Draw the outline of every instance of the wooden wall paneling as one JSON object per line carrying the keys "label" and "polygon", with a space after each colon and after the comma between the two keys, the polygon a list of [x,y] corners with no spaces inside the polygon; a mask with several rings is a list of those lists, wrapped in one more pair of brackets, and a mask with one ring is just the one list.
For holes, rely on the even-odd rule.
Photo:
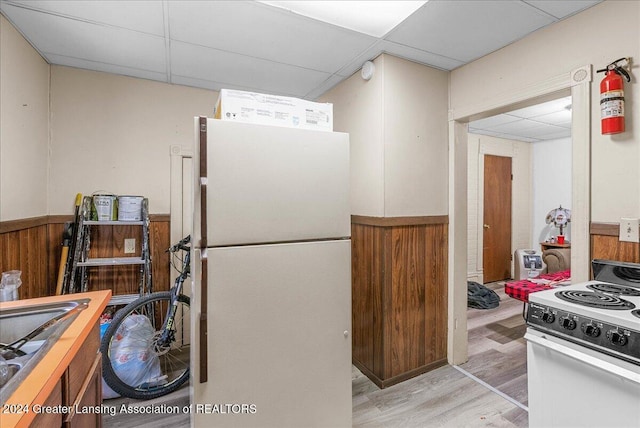
{"label": "wooden wall paneling", "polygon": [[[141,255],[142,233],[140,226],[105,226],[93,227],[90,257],[123,257],[132,255],[124,253],[124,239],[131,238],[136,239],[136,255]],[[154,291],[167,291],[170,287],[170,274],[169,255],[165,250],[171,245],[169,241],[169,221],[151,221],[149,228],[149,241],[152,264],[152,279]],[[140,266],[119,266],[115,267],[89,268],[91,289],[113,289],[115,294],[128,294],[137,293],[140,276]]]}
{"label": "wooden wall paneling", "polygon": [[170,265],[170,255],[166,251],[173,243],[170,242],[170,222],[168,218],[165,220],[151,221],[149,231],[150,247],[152,263],[152,279],[154,291],[168,291],[173,284],[170,281],[170,271],[172,268]]}
{"label": "wooden wall paneling", "polygon": [[11,270],[20,270],[22,284],[19,290],[19,298],[23,299],[44,296],[48,286],[48,280],[47,225],[38,225],[31,228],[7,232],[0,235],[0,246],[1,250],[0,261],[0,271],[5,272]]}
{"label": "wooden wall paneling", "polygon": [[46,252],[43,251],[42,244],[46,242],[42,236],[42,231],[46,229],[46,226],[38,226],[36,227],[20,231],[18,234],[19,243],[18,254],[19,259],[18,264],[19,268],[22,272],[21,276],[22,284],[19,290],[19,297],[23,299],[38,297],[40,287],[46,286],[46,276],[41,275],[45,272],[46,266]]}
{"label": "wooden wall paneling", "polygon": [[394,333],[391,339],[392,358],[391,363],[391,377],[397,376],[421,366],[424,362],[425,334],[425,265],[424,226],[407,226],[393,228],[391,232],[392,238],[392,277],[391,281],[392,295],[392,328]]}
{"label": "wooden wall paneling", "polygon": [[[140,226],[116,225],[118,226],[90,226],[90,243],[89,258],[108,258],[140,256],[140,244],[142,236]],[[87,267],[89,290],[111,289],[114,294],[134,294],[138,293],[140,267],[136,265],[121,266]],[[136,240],[136,254],[124,254],[124,239],[132,238]]]}
{"label": "wooden wall paneling", "polygon": [[389,318],[383,315],[390,312],[390,288],[385,286],[391,277],[390,259],[387,267],[384,255],[387,251],[387,245],[390,236],[385,229],[358,224],[352,224],[352,302],[353,358],[354,362],[360,369],[377,378],[389,377],[388,369],[384,363],[390,361],[390,349],[385,348],[384,344],[389,343],[391,323]]}
{"label": "wooden wall paneling", "polygon": [[16,269],[19,264],[19,246],[15,245],[19,242],[19,234],[18,230],[13,232],[7,232],[0,235],[0,267],[3,272],[13,269]]}
{"label": "wooden wall paneling", "polygon": [[447,295],[447,283],[448,255],[446,250],[448,241],[447,226],[443,225],[426,226],[427,236],[425,240],[425,256],[428,268],[426,278],[426,326],[425,330],[426,338],[425,343],[427,355],[426,362],[445,361],[447,350],[447,316],[448,312]]}
{"label": "wooden wall paneling", "polygon": [[48,279],[48,264],[47,241],[48,237],[46,224],[38,227],[26,229],[26,254],[21,249],[21,253],[26,255],[25,264],[20,264],[27,267],[27,272],[23,271],[23,274],[29,287],[29,297],[39,297],[49,288]]}
{"label": "wooden wall paneling", "polygon": [[11,232],[7,232],[0,235],[0,272],[5,272],[11,270],[23,270],[20,261],[20,239],[21,231],[13,231]]}
{"label": "wooden wall paneling", "polygon": [[[20,293],[20,299],[48,296],[55,294],[61,251],[62,235],[65,221],[71,221],[71,216],[52,216],[32,219],[26,219],[0,223],[0,272],[16,269],[22,271]],[[150,242],[154,287],[157,291],[169,289],[169,258],[165,251],[170,245],[169,238],[169,216],[156,215],[157,220],[152,220],[150,227]],[[141,228],[137,226],[128,226],[101,226],[93,232],[90,257],[117,257],[124,256],[124,238],[134,237],[136,241],[136,252],[140,255],[141,243]],[[88,268],[90,289],[114,289],[117,294],[137,292],[139,273],[139,267],[135,266]]]}
{"label": "wooden wall paneling", "polygon": [[354,364],[380,387],[386,387],[446,363],[447,307],[447,221],[438,223],[431,218],[408,218],[405,225],[401,224],[403,219],[363,218],[352,216],[352,290],[353,356]]}
{"label": "wooden wall paneling", "polygon": [[393,350],[391,346],[393,334],[393,297],[392,293],[393,261],[391,257],[393,249],[392,244],[392,231],[390,227],[383,228],[377,228],[382,237],[382,245],[378,253],[373,254],[374,258],[380,258],[382,273],[380,279],[380,283],[374,286],[380,290],[375,296],[380,299],[376,306],[376,315],[380,317],[380,321],[373,325],[377,329],[374,333],[375,340],[374,344],[375,356],[380,380],[388,379],[392,377],[392,370],[391,363]]}
{"label": "wooden wall paneling", "polygon": [[372,250],[374,243],[373,229],[360,225],[352,225],[352,236],[357,238],[352,239],[352,322],[353,329],[352,336],[352,357],[370,369],[374,366],[373,359],[374,354],[373,345],[374,340],[373,335],[374,314],[373,307],[373,278],[377,273],[373,266]]}
{"label": "wooden wall paneling", "polygon": [[638,243],[619,241],[618,236],[604,235],[591,235],[591,251],[592,259],[603,259],[627,262],[640,263],[640,244]]}
{"label": "wooden wall paneling", "polygon": [[44,292],[48,295],[55,295],[56,288],[58,279],[58,275],[60,263],[60,259],[62,252],[62,245],[64,226],[64,222],[60,223],[50,223],[47,227],[47,251],[48,255],[47,288]]}

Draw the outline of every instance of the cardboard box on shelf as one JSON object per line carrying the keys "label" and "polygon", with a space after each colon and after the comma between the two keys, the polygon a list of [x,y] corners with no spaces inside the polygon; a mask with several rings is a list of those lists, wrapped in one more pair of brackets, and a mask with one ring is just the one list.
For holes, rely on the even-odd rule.
{"label": "cardboard box on shelf", "polygon": [[333,131],[333,105],[329,103],[318,103],[296,98],[264,94],[235,90],[221,89],[214,113],[216,119],[258,124],[327,131]]}

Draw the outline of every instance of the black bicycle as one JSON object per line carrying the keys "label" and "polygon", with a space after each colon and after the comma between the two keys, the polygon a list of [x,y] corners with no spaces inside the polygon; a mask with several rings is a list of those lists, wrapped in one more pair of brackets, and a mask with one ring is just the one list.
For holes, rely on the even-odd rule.
{"label": "black bicycle", "polygon": [[[130,303],[118,311],[103,336],[100,347],[104,380],[114,391],[126,397],[137,399],[150,399],[165,395],[176,390],[189,379],[190,344],[189,339],[190,298],[182,293],[184,281],[190,276],[190,235],[168,249],[172,256],[171,263],[180,273],[170,291],[153,293],[141,297]],[[185,254],[181,259],[178,254]]]}

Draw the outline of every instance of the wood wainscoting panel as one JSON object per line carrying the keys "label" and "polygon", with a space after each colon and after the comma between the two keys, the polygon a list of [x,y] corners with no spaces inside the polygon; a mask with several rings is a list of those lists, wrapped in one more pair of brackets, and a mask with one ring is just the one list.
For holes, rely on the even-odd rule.
{"label": "wood wainscoting panel", "polygon": [[401,226],[402,218],[387,219],[354,217],[352,219],[352,293],[353,361],[356,366],[380,387],[386,387],[422,373],[446,363],[447,311],[447,218],[439,222],[427,217],[418,223],[415,217],[407,218],[407,224]]}
{"label": "wood wainscoting panel", "polygon": [[[140,226],[119,225],[109,226],[101,225],[99,226],[90,226],[90,241],[89,258],[141,257],[142,230]],[[114,266],[92,267],[87,268],[88,286],[89,291],[111,289],[114,295],[129,294],[134,294],[138,293],[142,267],[138,265],[127,265],[123,266]],[[135,239],[135,254],[124,254],[124,239]]]}
{"label": "wood wainscoting panel", "polygon": [[391,232],[392,260],[391,299],[392,320],[391,351],[391,377],[397,376],[421,365],[425,358],[425,318],[425,287],[425,237],[419,226],[394,227]]}
{"label": "wood wainscoting panel", "polygon": [[48,237],[47,226],[39,224],[33,227],[7,232],[0,234],[0,272],[5,272],[11,270],[20,270],[22,284],[19,289],[19,299],[25,299],[44,296],[48,287],[48,262],[47,243]]}
{"label": "wood wainscoting panel", "polygon": [[447,331],[448,325],[447,321],[448,307],[448,229],[446,224],[444,225],[426,227],[425,252],[427,264],[426,285],[426,330],[425,328],[426,339],[425,343],[426,347],[425,363],[436,361],[447,361]]}
{"label": "wood wainscoting panel", "polygon": [[170,256],[167,250],[173,243],[170,242],[170,221],[167,215],[165,219],[156,219],[152,217],[149,228],[149,235],[152,264],[152,279],[154,291],[166,291],[170,289],[173,284],[170,281],[170,270],[172,269],[170,263]]}
{"label": "wood wainscoting panel", "polygon": [[[30,219],[24,219],[0,223],[0,272],[17,269],[21,271],[22,284],[19,295],[20,299],[50,296],[55,294],[59,266],[62,249],[62,236],[65,222],[74,220],[72,216],[46,216]],[[152,215],[150,225],[150,244],[152,259],[152,278],[155,292],[170,289],[170,273],[169,256],[165,251],[170,245],[169,239],[170,221],[168,215]],[[140,226],[101,226],[98,233],[97,228],[92,232],[100,234],[99,239],[92,235],[91,257],[111,257],[124,256],[123,249],[124,238],[135,237],[137,254],[140,254],[141,236]],[[123,266],[119,267],[89,268],[91,290],[112,289],[115,293],[130,292],[131,284],[137,284],[133,289],[137,290],[138,267]]]}
{"label": "wood wainscoting panel", "polygon": [[[374,343],[381,343],[381,338],[375,338],[373,332],[382,333],[380,326],[374,327],[375,322],[380,323],[382,318],[375,315],[381,313],[380,305],[382,300],[379,286],[384,273],[382,258],[373,256],[382,252],[384,243],[384,235],[381,230],[361,225],[353,224],[352,228],[352,321],[353,328],[352,339],[352,354],[355,359],[376,372],[381,370],[380,366],[376,367],[375,355],[380,355],[380,349],[374,351]],[[353,239],[356,235],[358,239]]]}
{"label": "wood wainscoting panel", "polygon": [[[64,228],[64,222],[53,222],[48,224],[47,229],[47,255],[48,263],[46,288],[44,296],[50,296],[55,295],[62,252],[62,240]],[[72,221],[71,216],[68,221]]]}
{"label": "wood wainscoting panel", "polygon": [[619,241],[618,236],[604,235],[595,235],[591,234],[591,251],[592,259],[602,259],[626,262],[640,263],[640,243]]}

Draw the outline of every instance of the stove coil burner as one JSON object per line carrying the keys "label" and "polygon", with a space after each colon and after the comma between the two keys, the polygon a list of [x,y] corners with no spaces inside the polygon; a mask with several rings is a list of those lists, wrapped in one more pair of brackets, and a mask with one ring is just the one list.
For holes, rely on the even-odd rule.
{"label": "stove coil burner", "polygon": [[640,309],[636,309],[631,312],[632,315],[638,318],[640,318]]}
{"label": "stove coil burner", "polygon": [[640,283],[640,271],[637,269],[629,267],[617,266],[613,268],[613,272],[617,277],[627,281],[632,282]]}
{"label": "stove coil burner", "polygon": [[614,284],[600,283],[596,283],[587,285],[587,288],[604,293],[608,293],[620,295],[633,296],[637,297],[640,296],[640,289]]}
{"label": "stove coil burner", "polygon": [[636,308],[633,303],[620,298],[615,295],[605,294],[597,292],[593,292],[580,290],[563,290],[555,293],[555,296],[562,300],[580,305],[603,309],[620,310],[628,310]]}

